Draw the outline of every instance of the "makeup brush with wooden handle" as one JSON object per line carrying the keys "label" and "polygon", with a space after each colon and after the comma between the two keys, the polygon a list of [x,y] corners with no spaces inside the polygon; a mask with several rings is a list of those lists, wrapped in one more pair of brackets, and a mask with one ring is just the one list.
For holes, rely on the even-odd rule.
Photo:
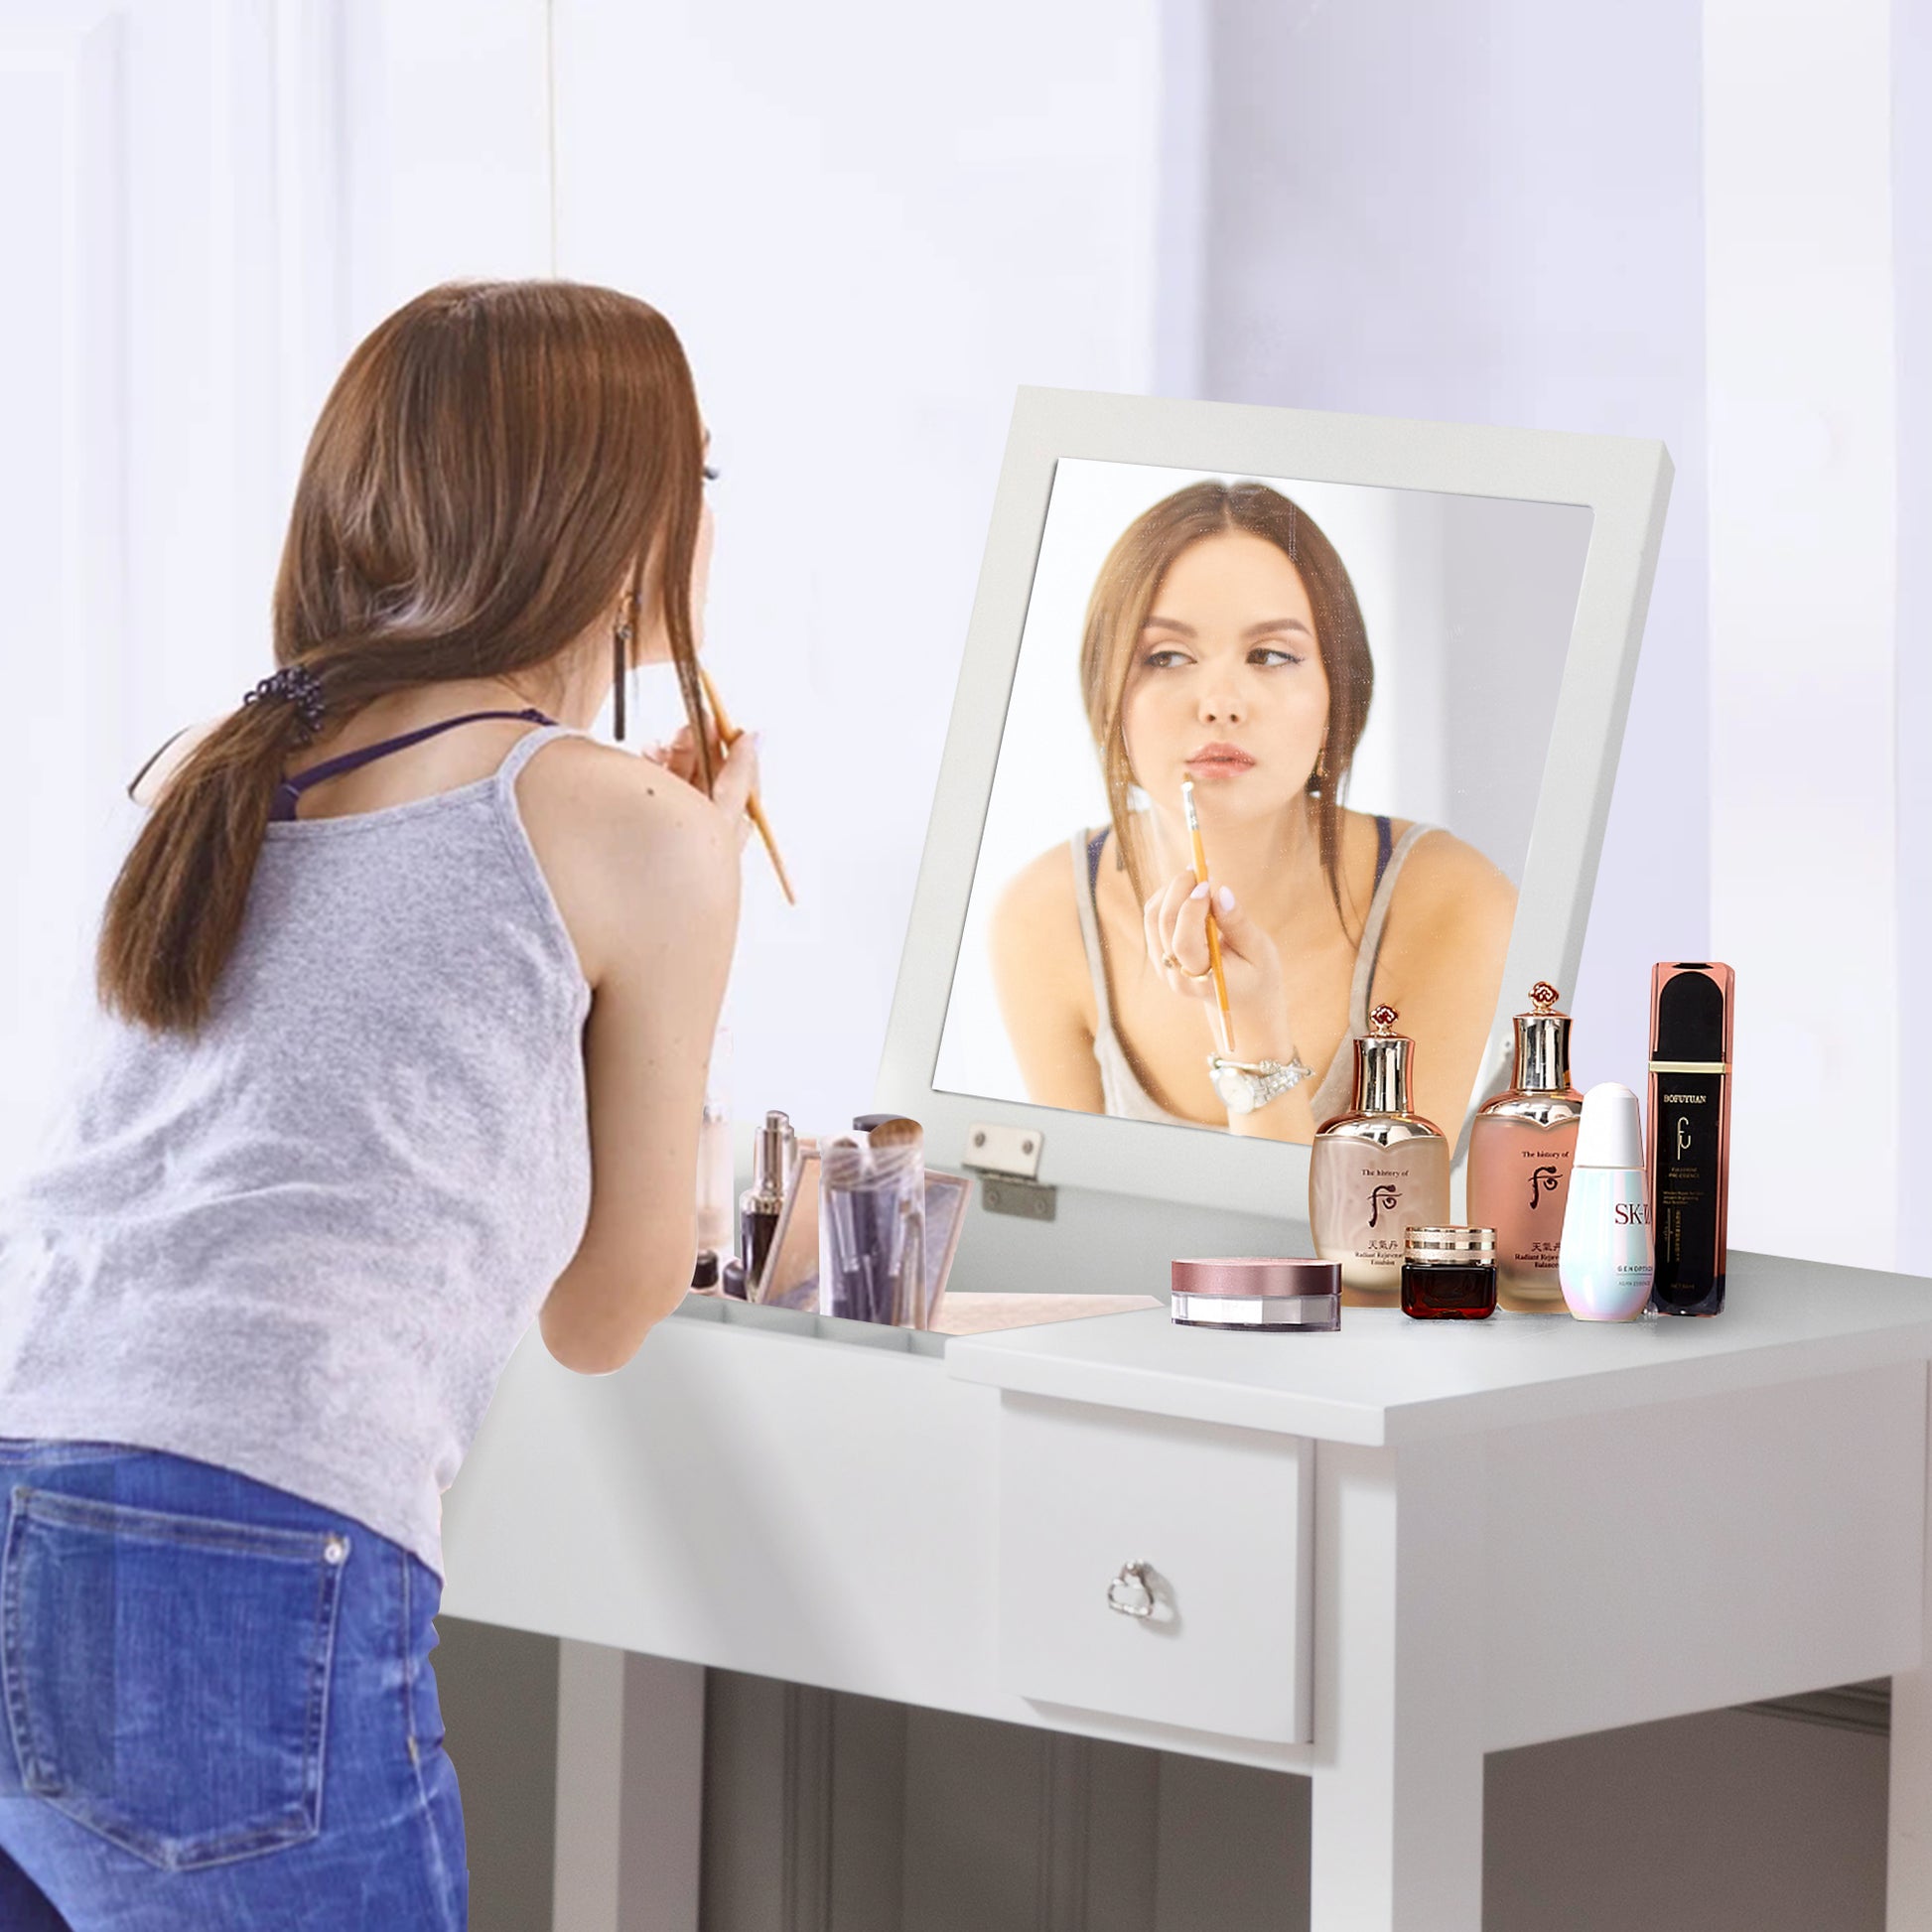
{"label": "makeup brush with wooden handle", "polygon": [[[768,821],[756,791],[748,796],[746,812],[762,841],[787,903],[795,905],[797,901]],[[721,744],[727,751],[744,735],[733,726],[721,702],[715,685],[708,672],[700,665],[699,674],[703,691],[714,721]]]}

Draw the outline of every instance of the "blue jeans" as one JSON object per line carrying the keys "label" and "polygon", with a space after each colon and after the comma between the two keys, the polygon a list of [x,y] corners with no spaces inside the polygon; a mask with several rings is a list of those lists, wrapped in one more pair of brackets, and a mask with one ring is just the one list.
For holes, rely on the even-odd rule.
{"label": "blue jeans", "polygon": [[439,1580],[418,1560],[357,1522],[234,1473],[176,1456],[103,1444],[0,1441],[0,1927],[16,1932],[459,1932],[468,1921],[462,1813],[429,1663]]}

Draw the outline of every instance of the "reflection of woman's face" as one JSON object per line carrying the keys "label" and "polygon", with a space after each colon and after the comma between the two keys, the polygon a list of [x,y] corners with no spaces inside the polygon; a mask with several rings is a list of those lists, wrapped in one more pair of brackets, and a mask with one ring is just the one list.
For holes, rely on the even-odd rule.
{"label": "reflection of woman's face", "polygon": [[1303,793],[1323,742],[1328,710],[1328,687],[1306,586],[1294,564],[1277,545],[1246,532],[1231,531],[1200,539],[1181,552],[1166,573],[1133,653],[1123,698],[1122,727],[1133,777],[1159,807],[1177,812],[1182,779],[1192,778],[1202,813],[1230,821],[1279,813]]}

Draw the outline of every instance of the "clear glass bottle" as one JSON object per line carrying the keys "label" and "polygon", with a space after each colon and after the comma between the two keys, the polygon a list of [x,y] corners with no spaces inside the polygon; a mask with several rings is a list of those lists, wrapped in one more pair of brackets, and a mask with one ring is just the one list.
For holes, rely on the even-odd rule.
{"label": "clear glass bottle", "polygon": [[732,1079],[732,1043],[729,1030],[721,1026],[715,1035],[700,1125],[696,1201],[696,1258],[691,1286],[696,1293],[719,1294],[722,1261],[732,1253],[736,1242],[732,1129],[729,1099]]}
{"label": "clear glass bottle", "polygon": [[761,1276],[792,1179],[797,1151],[796,1138],[787,1114],[777,1110],[768,1111],[755,1139],[752,1184],[740,1198],[739,1251],[749,1300],[759,1300]]}
{"label": "clear glass bottle", "polygon": [[1469,1221],[1496,1230],[1499,1306],[1515,1311],[1560,1311],[1566,1307],[1559,1279],[1559,1252],[1584,1098],[1571,1084],[1570,1048],[1571,1017],[1554,1010],[1560,994],[1549,982],[1539,982],[1529,991],[1533,1011],[1515,1016],[1515,1061],[1512,1088],[1483,1105],[1472,1122],[1467,1171]]}
{"label": "clear glass bottle", "polygon": [[1449,1221],[1449,1148],[1439,1127],[1409,1111],[1413,1040],[1392,1032],[1399,1015],[1384,1005],[1371,1014],[1371,1034],[1354,1037],[1355,1075],[1354,1111],[1323,1123],[1314,1138],[1310,1167],[1310,1221],[1316,1255],[1340,1265],[1344,1305],[1397,1307],[1408,1229]]}

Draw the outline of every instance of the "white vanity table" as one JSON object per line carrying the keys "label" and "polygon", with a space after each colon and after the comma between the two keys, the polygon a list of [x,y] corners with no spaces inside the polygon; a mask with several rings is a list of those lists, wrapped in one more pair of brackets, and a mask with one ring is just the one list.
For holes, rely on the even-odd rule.
{"label": "white vanity table", "polygon": [[[1484,1752],[1888,1676],[1894,1680],[1890,1927],[1932,1927],[1932,1693],[1924,1581],[1932,1282],[1734,1255],[1722,1317],[1606,1326],[1536,1314],[1458,1323],[1348,1310],[1336,1334],[1176,1330],[1163,1309],[951,1340],[702,1303],[663,1324],[625,1371],[585,1384],[550,1363],[532,1334],[505,1379],[446,1512],[450,1611],[669,1663],[686,1785],[658,1807],[685,1820],[687,1868],[703,1750],[693,1665],[1309,1776],[1313,1932],[1479,1932]],[[1024,1073],[1008,1005],[1064,1034],[1068,1016],[991,972],[995,910],[1035,856],[1085,846],[1071,895],[1097,894],[1095,826],[1156,854],[1174,758],[1211,729],[1259,733],[1252,768],[1302,788],[1208,801],[1206,840],[1293,832],[1291,797],[1341,795],[1365,747],[1358,807],[1464,836],[1516,891],[1507,957],[1477,1058],[1470,1107],[1510,1083],[1514,1009],[1539,979],[1573,989],[1668,493],[1669,456],[1651,442],[1027,390],[1017,404],[873,1105],[922,1121],[929,1159],[997,1175],[1006,1213],[980,1216],[964,1256],[982,1290],[1131,1292],[1161,1285],[1173,1255],[1309,1254],[1310,1153],[1289,1139],[1185,1125]],[[1295,664],[1278,588],[1156,618],[1110,583],[1192,517],[1234,517],[1238,496],[1295,568],[1323,658],[1322,736],[1295,742],[1261,680]],[[1124,723],[1141,627],[1199,645],[1160,651],[1199,671],[1166,753],[1155,716],[1143,775]],[[1083,636],[1114,669],[1106,717],[1071,705]],[[1344,535],[1333,600],[1315,613],[1322,519]],[[651,1902],[650,1925],[696,1925],[696,1878]],[[1378,769],[1364,733],[1371,684],[1387,736]],[[645,1817],[609,1799],[603,1845]],[[580,1704],[629,1705],[623,1671]],[[1156,970],[1130,946],[1101,975]],[[1342,647],[1375,633],[1374,673]]]}
{"label": "white vanity table", "polygon": [[[1724,1317],[1603,1327],[1539,1316],[1420,1324],[1393,1312],[1346,1311],[1339,1334],[1257,1336],[1176,1329],[1157,1311],[949,1341],[701,1303],[660,1326],[626,1370],[587,1382],[551,1364],[533,1333],[511,1367],[447,1508],[448,1609],[455,1614],[665,1658],[1307,1774],[1312,1779],[1311,1923],[1316,1932],[1476,1932],[1480,1921],[1483,1751],[1874,1677],[1894,1677],[1889,1928],[1932,1927],[1932,1694],[1924,1582],[1932,1282],[1735,1255]],[[1148,1564],[1157,1601],[1147,1605],[1121,1567]]]}

